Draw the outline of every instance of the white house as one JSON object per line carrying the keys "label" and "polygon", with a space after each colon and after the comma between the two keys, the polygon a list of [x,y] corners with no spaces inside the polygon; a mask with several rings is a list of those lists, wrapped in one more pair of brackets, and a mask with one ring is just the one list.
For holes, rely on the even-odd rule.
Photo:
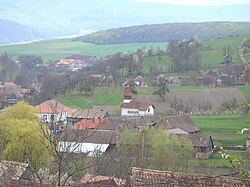
{"label": "white house", "polygon": [[84,153],[88,155],[89,156],[93,156],[100,155],[105,152],[109,150],[114,149],[113,148],[115,144],[115,136],[113,131],[105,130],[100,130],[72,129],[67,129],[61,134],[60,139],[58,146],[58,150],[59,152],[70,153]]}
{"label": "white house", "polygon": [[145,101],[133,101],[132,98],[132,94],[128,86],[125,90],[123,95],[124,95],[123,103],[121,105],[121,115],[124,116],[153,116],[154,114],[154,109],[155,109],[154,105],[151,104]]}
{"label": "white house", "polygon": [[36,106],[35,107],[41,120],[47,123],[55,122],[54,123],[61,121],[65,121],[66,119],[67,113],[71,108],[68,107],[63,105],[63,104],[53,99],[52,100],[48,100]]}
{"label": "white house", "polygon": [[141,75],[137,76],[134,80],[134,82],[137,86],[142,87],[147,87],[147,83]]}

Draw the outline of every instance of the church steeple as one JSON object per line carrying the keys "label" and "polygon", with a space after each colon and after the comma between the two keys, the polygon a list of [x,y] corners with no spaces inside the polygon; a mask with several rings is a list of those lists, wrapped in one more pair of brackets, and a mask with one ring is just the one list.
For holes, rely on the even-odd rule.
{"label": "church steeple", "polygon": [[132,100],[132,93],[129,87],[126,87],[124,91],[123,97],[124,95],[123,99],[123,103],[130,103]]}

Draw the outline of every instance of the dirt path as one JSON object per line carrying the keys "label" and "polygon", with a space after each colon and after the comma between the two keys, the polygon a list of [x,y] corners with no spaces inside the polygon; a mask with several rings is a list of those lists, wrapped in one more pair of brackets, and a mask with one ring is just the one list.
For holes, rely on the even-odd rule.
{"label": "dirt path", "polygon": [[241,60],[245,65],[248,65],[249,64],[244,57],[244,55],[240,52],[240,48],[238,48],[238,52]]}
{"label": "dirt path", "polygon": [[230,140],[238,137],[236,136],[213,136],[211,137],[215,140]]}

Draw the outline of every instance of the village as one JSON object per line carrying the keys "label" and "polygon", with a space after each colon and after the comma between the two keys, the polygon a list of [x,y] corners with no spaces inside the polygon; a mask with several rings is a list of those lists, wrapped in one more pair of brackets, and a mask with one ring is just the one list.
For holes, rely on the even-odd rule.
{"label": "village", "polygon": [[[58,40],[56,45],[80,45],[79,50],[67,50],[47,49],[47,41],[38,42],[34,45],[45,45],[46,52],[39,56],[27,53],[10,54],[3,52],[0,56],[0,186],[22,187],[41,186],[49,187],[56,186],[118,187],[163,186],[249,186],[250,148],[250,132],[249,128],[250,100],[249,86],[250,82],[250,40],[237,34],[228,37],[202,41],[196,36],[178,41],[172,40],[162,43],[129,44],[128,51],[123,50],[123,45],[118,52],[119,44],[105,45],[101,44],[97,47],[111,47],[116,50],[99,55],[100,51],[91,49],[89,53],[82,52],[82,41],[66,40]],[[236,40],[232,48],[227,42]],[[129,49],[135,44],[134,50]],[[209,43],[215,42],[214,47]],[[220,44],[220,48],[215,47]]]}
{"label": "village", "polygon": [[[55,136],[61,137],[58,143],[58,149],[59,153],[67,154],[86,155],[89,157],[95,157],[107,154],[115,150],[117,145],[122,136],[124,130],[128,129],[132,132],[137,132],[150,127],[163,130],[169,135],[173,134],[179,137],[187,137],[191,142],[194,149],[193,157],[202,160],[211,158],[216,150],[216,147],[213,142],[212,136],[201,134],[202,130],[197,127],[189,115],[198,114],[205,114],[212,113],[212,109],[201,109],[184,112],[184,110],[177,110],[172,115],[160,113],[157,114],[157,109],[155,104],[142,99],[140,101],[140,96],[132,93],[130,86],[132,81],[136,87],[147,87],[149,83],[140,75],[134,79],[127,80],[121,85],[123,88],[123,99],[120,105],[120,114],[116,113],[113,117],[111,112],[107,110],[105,106],[93,109],[72,108],[65,105],[54,99],[47,100],[35,106],[38,115],[42,123],[47,124],[51,134]],[[170,77],[166,84],[169,87],[191,85],[187,82],[198,85],[210,86],[241,85],[246,83],[249,66],[242,67],[241,76],[235,73],[235,67],[230,67],[234,73],[217,75],[212,71],[207,71],[203,78],[196,79],[201,83],[195,83],[188,78],[178,77]],[[41,86],[39,82],[33,82],[26,89],[12,82],[5,82],[0,86],[1,108],[15,105],[19,101],[24,100],[28,97],[39,93]],[[113,186],[121,186],[125,184],[125,181],[120,179],[101,175],[95,176],[95,173],[88,173],[81,179],[81,185],[102,184]],[[17,170],[17,179],[9,181],[12,185],[20,183],[30,186],[25,173],[29,166],[21,164],[17,164],[19,168],[24,168],[20,174]],[[236,149],[250,149],[250,137],[248,136],[246,140],[246,147],[243,145]],[[132,168],[132,176],[136,177],[137,168]],[[5,164],[16,165],[16,163],[0,161]],[[237,183],[245,185],[243,181],[234,181]],[[150,171],[145,170],[146,175],[151,175]],[[159,75],[159,80],[165,75]],[[240,98],[239,103],[245,100]],[[175,178],[176,173],[171,173]],[[75,67],[76,69],[81,67]]]}

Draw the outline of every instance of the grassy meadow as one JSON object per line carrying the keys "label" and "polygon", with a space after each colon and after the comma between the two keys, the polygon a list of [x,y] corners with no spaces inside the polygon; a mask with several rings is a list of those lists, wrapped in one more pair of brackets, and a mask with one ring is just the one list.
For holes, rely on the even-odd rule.
{"label": "grassy meadow", "polygon": [[214,142],[215,144],[220,145],[228,146],[233,145],[245,145],[246,143],[246,135],[240,133],[240,130],[246,127],[249,127],[250,123],[250,119],[249,117],[245,117],[239,114],[232,114],[228,115],[219,115],[195,116],[191,117],[198,128],[202,129],[201,133],[204,134],[213,136]]}
{"label": "grassy meadow", "polygon": [[[234,36],[236,37],[231,37],[213,40],[206,41],[202,41],[202,45],[204,49],[201,53],[201,59],[203,68],[214,68],[222,63],[223,63],[224,53],[224,48],[228,46],[230,47],[233,60],[233,62],[237,64],[242,65],[243,63],[240,58],[238,52],[238,48],[243,40],[249,36]],[[170,57],[169,56],[165,56],[160,59],[159,61],[158,57],[148,57],[144,58],[143,63],[143,72],[147,73],[149,71],[150,67],[152,67],[156,66],[162,68],[163,71],[167,70],[171,61]]]}
{"label": "grassy meadow", "polygon": [[250,102],[250,85],[246,85],[248,86],[241,86],[237,87]]}
{"label": "grassy meadow", "polygon": [[61,102],[67,106],[75,108],[92,108],[93,105],[115,105],[119,108],[119,104],[122,102],[123,96],[123,88],[121,87],[96,87],[93,95],[86,96],[78,91],[74,91],[70,94],[63,95],[59,95],[56,99]]}
{"label": "grassy meadow", "polygon": [[152,46],[155,48],[159,47],[162,48],[166,48],[166,42],[152,43],[134,43],[124,44],[102,45],[98,45],[89,43],[79,42],[73,42],[68,39],[62,39],[60,40],[53,40],[36,42],[28,44],[20,44],[16,45],[0,46],[0,53],[4,52],[8,52],[13,58],[17,58],[18,56],[25,55],[29,55],[42,56],[44,60],[59,60],[73,54],[86,55],[93,55],[99,57],[105,56],[106,55],[115,53],[120,51],[123,52],[135,51],[139,48],[143,48],[144,47],[148,48]]}
{"label": "grassy meadow", "polygon": [[[56,39],[58,40],[41,41],[28,44],[21,44],[4,46],[0,46],[0,53],[7,52],[15,59],[19,56],[24,55],[30,55],[41,56],[45,60],[59,60],[73,54],[86,55],[92,55],[100,57],[118,52],[131,52],[144,47],[149,48],[153,46],[155,50],[158,46],[159,47],[165,50],[167,46],[167,42],[143,43],[111,44],[113,45],[98,45],[89,43],[79,42],[73,42],[69,39]],[[204,49],[201,53],[201,57],[202,63],[204,68],[210,68],[218,65],[223,62],[223,57],[224,53],[223,48],[229,46],[230,46],[231,50],[231,54],[234,62],[238,64],[242,64],[238,54],[238,48],[241,44],[241,42],[248,36],[237,36],[207,41],[202,41],[202,45]],[[156,57],[147,57],[143,59],[143,72],[148,73],[150,68],[156,66],[160,68],[164,71],[167,70],[171,60],[169,56],[163,56],[160,60]]]}

